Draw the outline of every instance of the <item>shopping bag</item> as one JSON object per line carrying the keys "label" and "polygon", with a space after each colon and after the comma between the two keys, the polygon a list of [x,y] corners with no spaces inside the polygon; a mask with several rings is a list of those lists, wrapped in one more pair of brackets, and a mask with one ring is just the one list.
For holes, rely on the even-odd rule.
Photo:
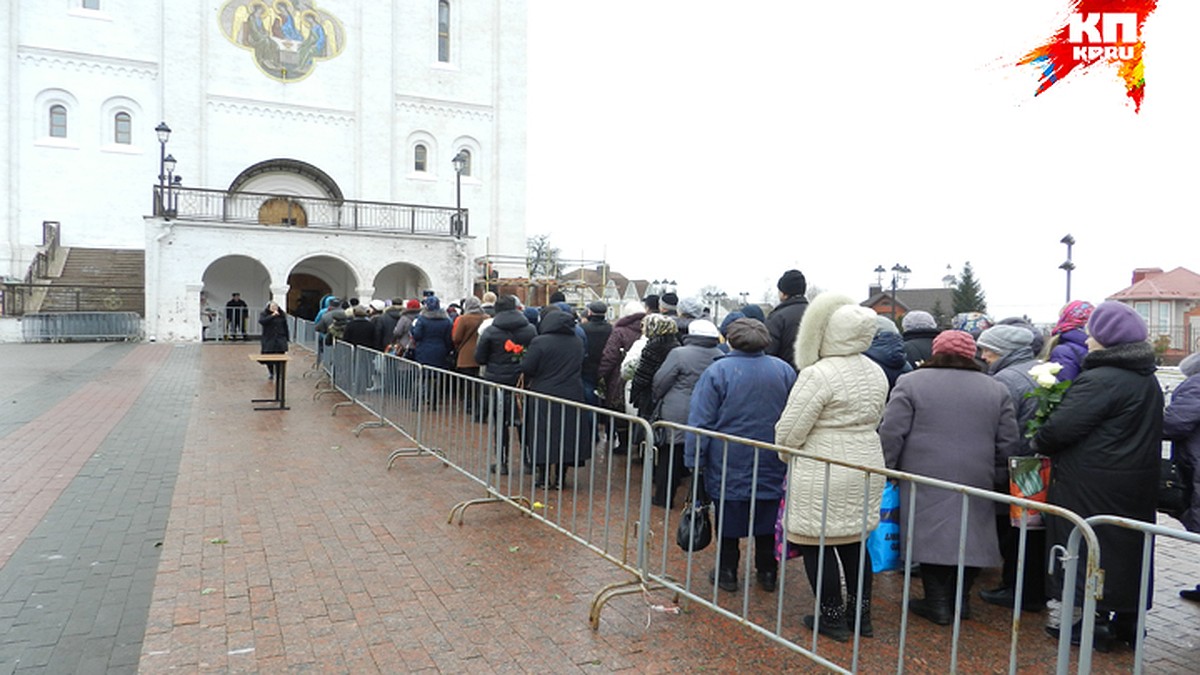
{"label": "shopping bag", "polygon": [[[1009,490],[1011,495],[1042,503],[1046,503],[1051,469],[1050,457],[1035,454],[1031,456],[1015,456],[1009,458]],[[1045,529],[1042,513],[1029,508],[1027,524],[1027,529]],[[1022,513],[1026,509],[1013,503],[1010,507],[1010,521],[1015,528],[1020,526]]]}
{"label": "shopping bag", "polygon": [[872,570],[876,573],[900,569],[900,499],[898,486],[891,481],[887,481],[882,495],[879,526],[868,536],[867,546],[872,565]]}

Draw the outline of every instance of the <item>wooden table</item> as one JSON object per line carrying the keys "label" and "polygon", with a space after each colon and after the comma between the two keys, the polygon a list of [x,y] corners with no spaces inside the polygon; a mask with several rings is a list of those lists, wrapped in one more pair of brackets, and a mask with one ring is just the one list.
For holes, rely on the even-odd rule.
{"label": "wooden table", "polygon": [[291,359],[287,354],[252,354],[248,355],[251,360],[261,364],[278,363],[278,370],[275,374],[275,397],[268,399],[251,399],[256,403],[277,403],[277,405],[255,407],[254,410],[289,410],[285,403],[286,373],[287,362]]}

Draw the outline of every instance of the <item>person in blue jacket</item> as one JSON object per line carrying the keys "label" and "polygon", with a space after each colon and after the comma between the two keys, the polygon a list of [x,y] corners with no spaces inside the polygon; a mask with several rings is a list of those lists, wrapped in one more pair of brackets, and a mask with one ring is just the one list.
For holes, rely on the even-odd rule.
{"label": "person in blue jacket", "polygon": [[[422,365],[439,369],[449,369],[449,356],[453,349],[452,331],[453,323],[447,314],[441,307],[439,297],[431,295],[424,299],[424,308],[413,324],[411,333],[414,343],[414,359]],[[437,387],[433,385],[432,372],[424,370],[425,399],[433,408],[437,408],[436,391]],[[418,401],[414,400],[412,406],[414,410],[418,407]]]}
{"label": "person in blue jacket", "polygon": [[[774,452],[712,438],[689,435],[685,442],[685,467],[700,469],[705,490],[713,502],[716,519],[713,530],[720,535],[716,569],[709,576],[723,591],[737,591],[740,539],[754,535],[755,565],[760,586],[765,590],[775,591],[778,564],[774,556],[774,536],[779,502],[784,493],[786,466]],[[702,374],[693,391],[688,414],[688,426],[770,443],[775,441],[775,427],[797,376],[792,365],[764,352],[772,340],[764,323],[750,319],[737,319],[727,327],[727,337],[732,351],[714,362]]]}

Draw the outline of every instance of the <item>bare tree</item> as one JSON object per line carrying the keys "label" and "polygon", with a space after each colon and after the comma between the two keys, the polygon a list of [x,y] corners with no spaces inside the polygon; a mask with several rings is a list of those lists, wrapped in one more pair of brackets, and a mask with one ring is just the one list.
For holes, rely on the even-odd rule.
{"label": "bare tree", "polygon": [[530,278],[545,277],[557,277],[560,269],[560,250],[550,244],[550,234],[539,234],[527,238],[527,266]]}

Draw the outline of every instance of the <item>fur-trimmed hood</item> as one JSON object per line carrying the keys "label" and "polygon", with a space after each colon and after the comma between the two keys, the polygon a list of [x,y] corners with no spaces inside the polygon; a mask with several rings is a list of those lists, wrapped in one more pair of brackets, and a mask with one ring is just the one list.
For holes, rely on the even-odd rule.
{"label": "fur-trimmed hood", "polygon": [[801,321],[794,348],[795,366],[800,370],[817,362],[821,357],[842,356],[862,353],[870,347],[876,331],[876,311],[860,306],[848,296],[824,292],[811,302]]}

